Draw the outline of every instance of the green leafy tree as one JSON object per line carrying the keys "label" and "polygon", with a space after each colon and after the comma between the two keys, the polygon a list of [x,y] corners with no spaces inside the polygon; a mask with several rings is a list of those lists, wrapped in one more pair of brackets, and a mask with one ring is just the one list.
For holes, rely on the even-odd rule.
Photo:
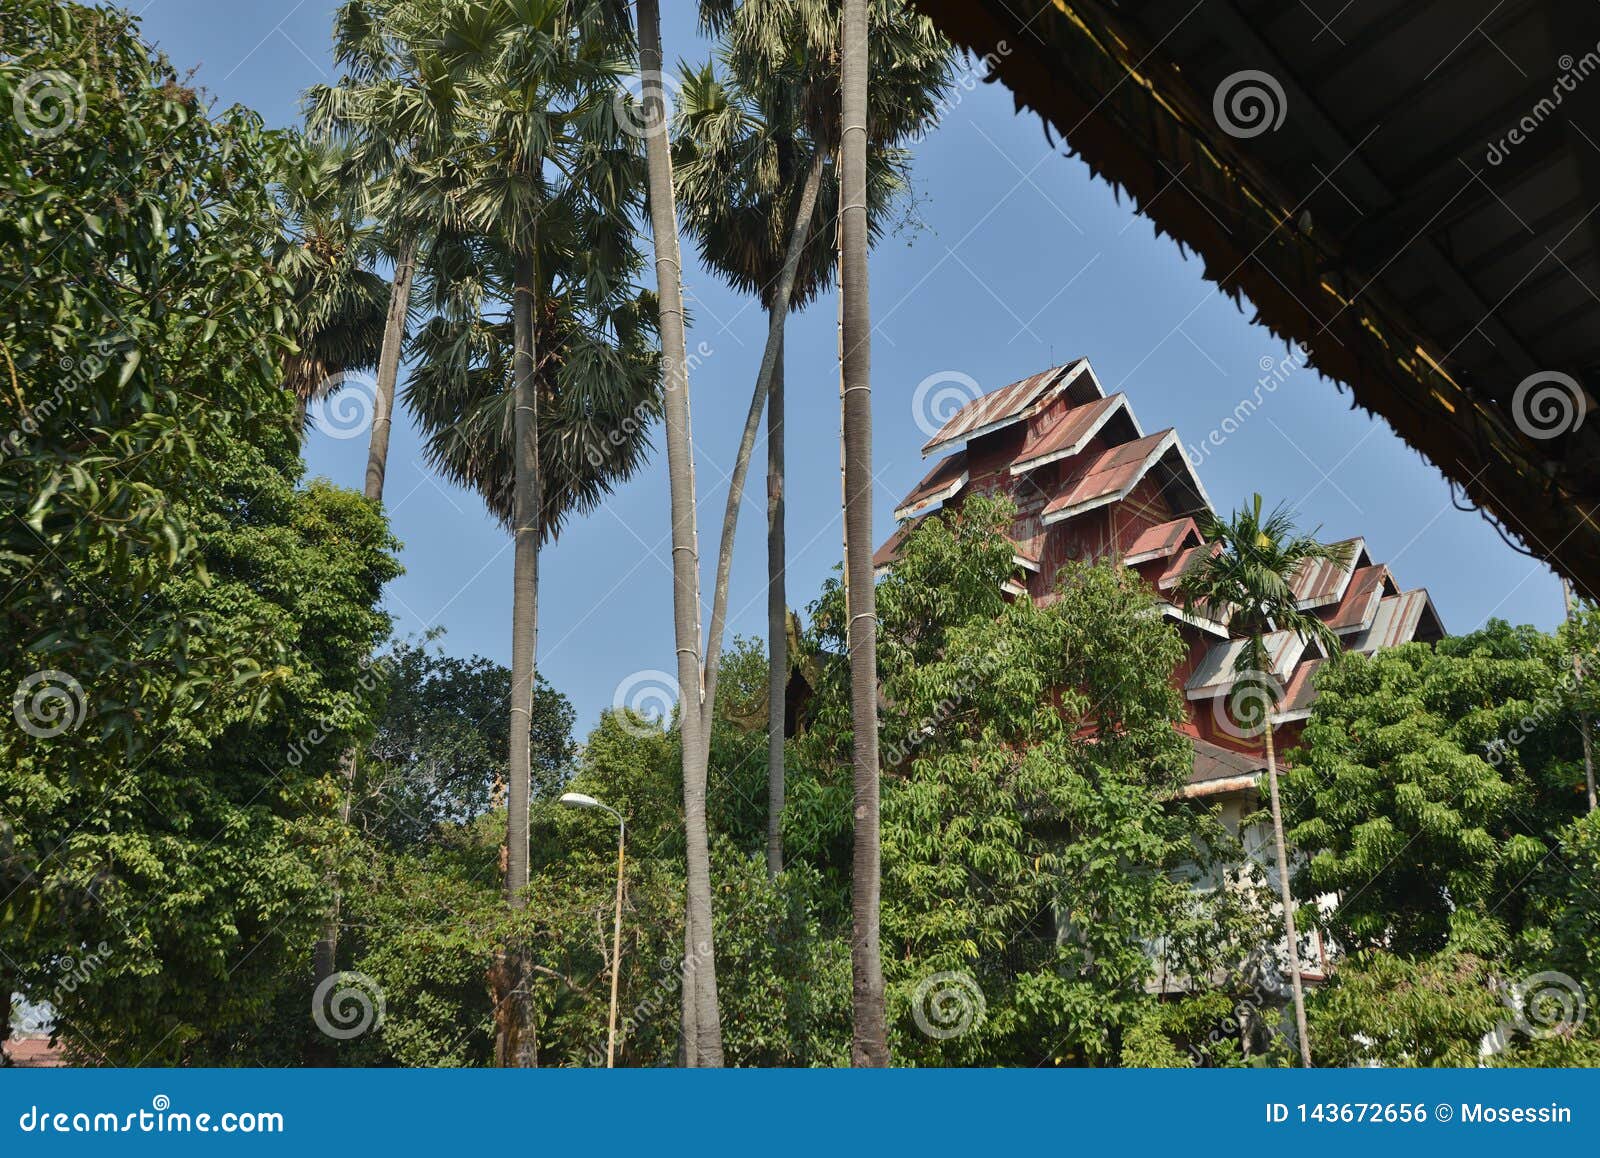
{"label": "green leafy tree", "polygon": [[[211,115],[123,13],[68,4],[15,4],[0,32],[0,96],[22,114],[1,124],[0,327],[8,427],[0,491],[13,516],[0,531],[0,575],[6,595],[3,686],[25,690],[34,726],[0,729],[0,811],[7,813],[5,970],[0,989],[41,993],[61,1009],[63,1034],[82,1052],[126,1061],[225,1057],[235,1046],[228,1031],[253,1022],[293,971],[284,961],[319,902],[314,867],[340,836],[330,822],[326,746],[295,749],[306,735],[358,733],[368,716],[358,657],[386,632],[375,590],[394,570],[382,521],[329,487],[298,491],[293,399],[282,388],[285,359],[303,349],[304,299],[279,264],[284,222],[273,187],[288,145],[240,108]],[[104,942],[110,958],[66,992],[63,966]]]}
{"label": "green leafy tree", "polygon": [[[977,498],[918,527],[879,589],[884,769],[884,932],[896,1058],[913,1064],[1119,1064],[1124,1047],[1145,1064],[1181,1055],[1179,1027],[1169,1032],[1155,1023],[1154,981],[1165,974],[1203,991],[1210,977],[1238,965],[1261,926],[1231,889],[1197,891],[1212,857],[1233,847],[1214,821],[1175,800],[1191,769],[1191,746],[1177,728],[1183,710],[1167,674],[1182,659],[1184,645],[1137,577],[1110,567],[1071,566],[1060,574],[1055,601],[1008,600],[1001,587],[1014,570],[1007,504]],[[818,696],[803,755],[818,767],[849,767],[850,718],[843,665],[835,664]],[[828,650],[841,656],[846,642],[843,592],[833,585],[816,609],[817,631]]]}
{"label": "green leafy tree", "polygon": [[[1318,672],[1319,696],[1283,785],[1290,838],[1305,856],[1294,881],[1301,900],[1332,895],[1335,903],[1318,918],[1338,953],[1331,982],[1312,1002],[1312,1024],[1334,1064],[1473,1065],[1488,1038],[1496,1043],[1498,1061],[1513,1064],[1584,1064],[1595,1056],[1594,1032],[1571,1012],[1600,982],[1594,954],[1596,854],[1571,683],[1571,655],[1563,638],[1494,621],[1470,635],[1343,658]],[[1549,1001],[1573,1003],[1564,1014]]]}

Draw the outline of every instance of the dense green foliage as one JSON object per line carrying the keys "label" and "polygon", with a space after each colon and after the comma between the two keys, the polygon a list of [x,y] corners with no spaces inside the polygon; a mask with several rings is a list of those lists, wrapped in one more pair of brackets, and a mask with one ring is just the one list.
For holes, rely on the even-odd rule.
{"label": "dense green foliage", "polygon": [[280,225],[271,191],[281,145],[241,109],[210,116],[118,12],[28,2],[11,8],[0,38],[0,99],[23,106],[42,72],[57,86],[59,122],[0,122],[0,338],[17,378],[5,382],[7,424],[17,426],[0,459],[0,586],[6,591],[0,685],[26,691],[0,729],[0,813],[9,818],[0,851],[0,990],[51,1001],[74,1051],[120,1063],[246,1060],[278,996],[294,988],[321,905],[321,863],[340,839],[330,775],[343,739],[369,722],[377,686],[360,661],[389,629],[377,606],[379,587],[396,573],[384,520],[358,497],[318,482],[301,489],[292,397],[281,388],[281,355],[295,348],[292,289],[268,261]]}
{"label": "dense green foliage", "polygon": [[[1581,744],[1576,723],[1569,630],[1554,636],[1493,621],[1480,631],[1433,645],[1410,644],[1370,657],[1347,655],[1318,674],[1320,695],[1285,783],[1291,815],[1290,843],[1303,855],[1295,886],[1309,916],[1316,897],[1334,898],[1321,912],[1323,928],[1344,953],[1330,986],[1318,996],[1312,1016],[1333,1063],[1471,1064],[1485,1035],[1501,1029],[1506,1059],[1529,1065],[1600,1061],[1594,1026],[1554,1006],[1600,984],[1594,884],[1600,869],[1594,814],[1579,819],[1586,806]],[[1527,987],[1523,980],[1554,973],[1565,979]]]}

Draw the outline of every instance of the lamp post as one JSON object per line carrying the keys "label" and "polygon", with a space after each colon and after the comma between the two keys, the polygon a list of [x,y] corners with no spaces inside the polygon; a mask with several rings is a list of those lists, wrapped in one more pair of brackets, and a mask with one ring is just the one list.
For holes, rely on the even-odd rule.
{"label": "lamp post", "polygon": [[559,803],[569,808],[602,810],[615,818],[619,826],[613,948],[607,1058],[607,1068],[614,1068],[620,967],[622,912],[624,877],[625,822],[620,813],[590,796],[579,793],[565,793],[559,799]]}

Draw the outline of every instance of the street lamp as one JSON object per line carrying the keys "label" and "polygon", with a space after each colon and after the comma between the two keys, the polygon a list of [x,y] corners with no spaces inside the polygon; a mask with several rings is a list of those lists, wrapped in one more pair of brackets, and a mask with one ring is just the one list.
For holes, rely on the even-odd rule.
{"label": "street lamp", "polygon": [[565,793],[559,799],[559,803],[566,807],[578,809],[600,809],[615,818],[619,826],[614,932],[607,1059],[607,1068],[614,1068],[618,1002],[618,984],[620,973],[621,934],[624,872],[625,822],[621,814],[590,796],[579,793]]}

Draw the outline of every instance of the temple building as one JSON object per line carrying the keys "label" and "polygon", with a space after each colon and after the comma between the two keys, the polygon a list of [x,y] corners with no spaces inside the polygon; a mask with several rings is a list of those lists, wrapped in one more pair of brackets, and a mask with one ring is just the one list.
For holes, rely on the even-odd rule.
{"label": "temple building", "polygon": [[[1194,615],[1176,604],[1174,590],[1186,568],[1218,547],[1206,542],[1201,531],[1212,504],[1174,428],[1146,433],[1125,394],[1106,395],[1088,361],[1080,358],[979,397],[960,408],[922,448],[936,463],[895,511],[902,525],[874,558],[879,569],[890,566],[906,534],[935,508],[957,508],[971,495],[1004,493],[1015,503],[1014,541],[1016,570],[1008,588],[1014,596],[1051,601],[1055,575],[1066,561],[1115,560],[1141,574],[1188,646],[1188,656],[1171,677],[1184,694],[1187,715],[1181,727],[1194,741],[1194,766],[1184,795],[1221,803],[1225,819],[1250,813],[1264,762],[1260,738],[1240,728],[1228,703],[1242,640],[1226,623]],[[1359,537],[1350,539],[1346,565],[1320,564],[1303,569],[1294,582],[1298,604],[1330,625],[1345,650],[1369,653],[1410,641],[1437,641],[1445,632],[1425,588],[1406,590]],[[1266,640],[1280,694],[1274,719],[1283,749],[1296,741],[1316,695],[1312,678],[1327,656],[1289,632],[1279,632]],[[1306,973],[1312,977],[1321,950],[1315,946]]]}

